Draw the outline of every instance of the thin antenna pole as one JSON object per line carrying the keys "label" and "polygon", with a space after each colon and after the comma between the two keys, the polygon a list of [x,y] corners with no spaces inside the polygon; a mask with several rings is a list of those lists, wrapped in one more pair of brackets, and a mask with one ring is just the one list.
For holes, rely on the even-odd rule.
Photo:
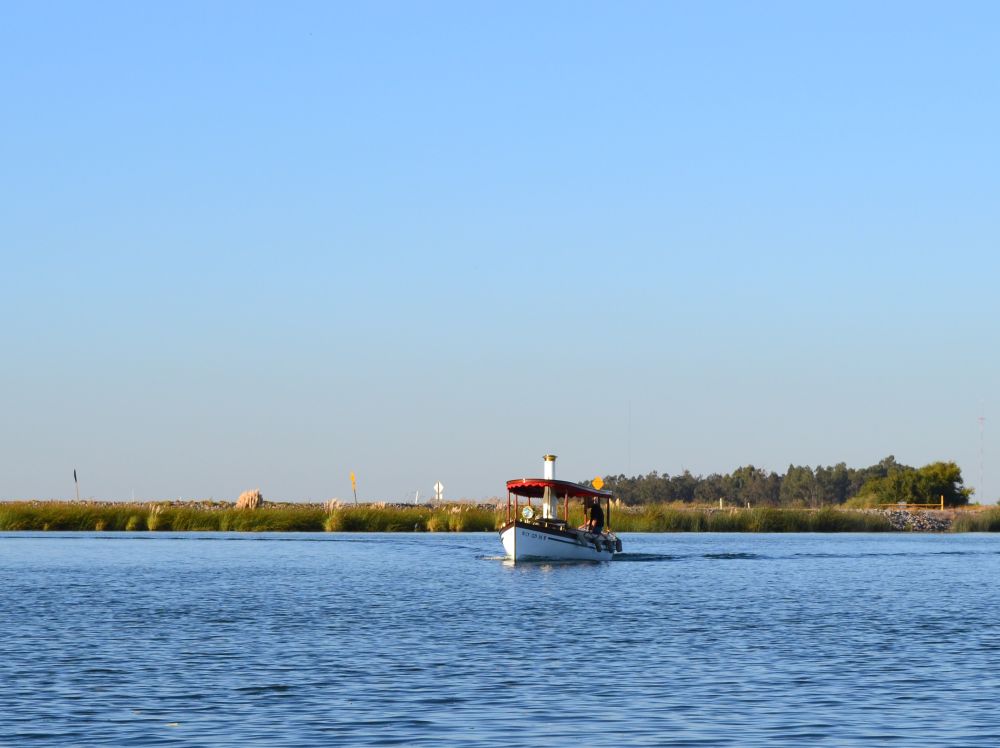
{"label": "thin antenna pole", "polygon": [[631,442],[632,416],[631,399],[628,402],[628,414],[627,437],[627,464],[628,476],[632,477],[631,458],[631,453],[632,449]]}
{"label": "thin antenna pole", "polygon": [[985,415],[981,414],[978,418],[980,437],[980,448],[979,481],[978,492],[980,501],[985,500],[984,475],[984,437]]}

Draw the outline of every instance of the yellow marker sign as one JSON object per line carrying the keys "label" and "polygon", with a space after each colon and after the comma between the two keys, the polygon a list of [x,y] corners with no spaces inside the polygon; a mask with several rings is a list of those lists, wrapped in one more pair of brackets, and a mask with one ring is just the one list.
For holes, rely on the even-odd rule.
{"label": "yellow marker sign", "polygon": [[356,491],[356,477],[354,472],[352,471],[350,474],[350,478],[352,485],[352,489]]}
{"label": "yellow marker sign", "polygon": [[599,476],[592,479],[592,486],[597,490],[601,490],[604,485],[604,480]]}

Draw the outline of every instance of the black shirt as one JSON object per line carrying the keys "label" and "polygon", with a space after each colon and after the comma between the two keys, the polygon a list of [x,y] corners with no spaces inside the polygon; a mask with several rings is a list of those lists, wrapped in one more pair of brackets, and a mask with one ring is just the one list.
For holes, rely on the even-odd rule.
{"label": "black shirt", "polygon": [[596,522],[597,526],[603,527],[604,523],[604,513],[602,508],[599,503],[591,506],[589,517],[591,521]]}

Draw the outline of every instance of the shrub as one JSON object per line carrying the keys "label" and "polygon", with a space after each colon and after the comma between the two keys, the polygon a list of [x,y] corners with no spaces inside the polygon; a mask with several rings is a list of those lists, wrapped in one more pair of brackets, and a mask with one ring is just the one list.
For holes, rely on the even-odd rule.
{"label": "shrub", "polygon": [[252,510],[261,508],[264,502],[263,497],[259,489],[255,489],[242,492],[238,498],[236,504],[236,509],[247,509]]}

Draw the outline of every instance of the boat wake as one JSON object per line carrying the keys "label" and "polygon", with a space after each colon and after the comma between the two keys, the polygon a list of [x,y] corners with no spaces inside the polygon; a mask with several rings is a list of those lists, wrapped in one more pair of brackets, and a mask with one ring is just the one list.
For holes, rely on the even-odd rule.
{"label": "boat wake", "polygon": [[613,558],[614,563],[629,562],[661,562],[679,560],[680,556],[666,554],[646,553],[617,553]]}
{"label": "boat wake", "polygon": [[751,553],[740,553],[721,553],[705,554],[701,557],[708,559],[719,560],[755,560],[768,558],[767,556]]}

